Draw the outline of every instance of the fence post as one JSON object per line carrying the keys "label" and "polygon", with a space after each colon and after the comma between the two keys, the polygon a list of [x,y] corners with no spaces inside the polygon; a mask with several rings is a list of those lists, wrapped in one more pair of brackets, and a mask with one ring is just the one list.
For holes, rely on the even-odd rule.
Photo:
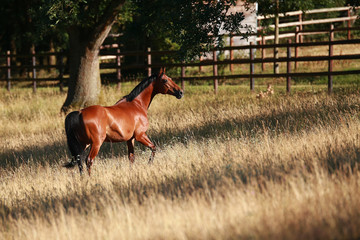
{"label": "fence post", "polygon": [[[275,60],[277,60],[279,55],[279,48],[277,46],[278,42],[277,45],[275,42],[275,46],[273,50],[273,56]],[[279,62],[275,61],[273,64],[274,74],[280,73],[279,72]]]}
{"label": "fence post", "polygon": [[213,52],[213,68],[214,84],[214,93],[217,94],[218,90],[218,80],[217,75],[218,77],[217,59],[217,54],[215,49]]}
{"label": "fence post", "polygon": [[7,51],[6,63],[7,69],[7,91],[9,91],[10,93],[11,85],[11,62],[10,51]]}
{"label": "fence post", "polygon": [[253,48],[253,44],[251,41],[249,47],[250,64],[250,90],[253,91],[254,91],[254,80],[253,76],[254,72],[254,62],[253,64],[254,57],[253,50],[252,46]]}
{"label": "fence post", "polygon": [[333,54],[333,47],[332,43],[334,35],[334,26],[332,23],[331,26],[329,34],[329,52],[328,69],[328,93],[331,94],[333,89],[333,82],[332,73],[331,75],[333,68],[333,62],[332,58]]}
{"label": "fence post", "polygon": [[[203,60],[203,56],[201,55],[199,59],[200,64]],[[199,65],[199,72],[202,72],[202,65]]]}
{"label": "fence post", "polygon": [[347,35],[347,39],[350,40],[351,38],[351,33],[350,29],[351,25],[351,21],[350,19],[351,15],[350,6],[347,7],[349,7],[347,11],[347,15],[349,19],[347,22],[347,28],[348,26]]}
{"label": "fence post", "polygon": [[149,46],[147,49],[147,73],[148,77],[150,77],[152,73],[152,70],[150,66],[151,64],[151,49]]}
{"label": "fence post", "polygon": [[63,75],[64,71],[63,60],[63,52],[61,52],[58,60],[59,62],[59,77],[60,81],[59,84],[60,92],[63,92],[64,91],[63,86]]}
{"label": "fence post", "polygon": [[[299,41],[300,35],[300,29],[298,25],[296,28],[295,39],[295,43],[297,44],[301,41]],[[296,45],[295,48],[295,69],[299,68],[298,67],[297,56],[298,58],[298,47],[299,49],[298,45]]]}
{"label": "fence post", "polygon": [[116,57],[116,61],[117,77],[117,91],[121,91],[121,63],[120,50],[118,47]]}
{"label": "fence post", "polygon": [[[299,15],[299,23],[300,21],[299,27],[299,31],[302,31],[303,29],[302,21],[303,19],[302,20],[303,17],[301,12]],[[303,37],[304,36],[300,35],[299,40],[300,43],[304,42],[303,41]]]}
{"label": "fence post", "polygon": [[[230,47],[234,46],[233,45],[233,37],[230,33]],[[230,49],[230,61],[234,60],[233,59],[233,51],[234,50]],[[230,64],[230,72],[233,72],[233,64]]]}
{"label": "fence post", "polygon": [[287,85],[286,90],[287,88],[287,92],[289,95],[291,88],[291,79],[290,75],[291,71],[291,50],[290,46],[291,42],[291,39],[288,40],[287,53],[287,78],[286,76]]}
{"label": "fence post", "polygon": [[185,80],[184,82],[185,74],[185,68],[184,64],[186,63],[182,62],[181,71],[181,86],[182,90],[185,90]]}
{"label": "fence post", "polygon": [[261,43],[262,41],[262,46],[263,46],[261,50],[262,65],[262,71],[265,71],[265,63],[263,61],[266,56],[266,54],[264,46],[266,45],[266,41],[265,39],[264,32],[262,36],[262,40]]}
{"label": "fence post", "polygon": [[36,74],[36,63],[35,50],[33,50],[32,53],[32,69],[33,85],[33,92],[36,93],[37,89]]}

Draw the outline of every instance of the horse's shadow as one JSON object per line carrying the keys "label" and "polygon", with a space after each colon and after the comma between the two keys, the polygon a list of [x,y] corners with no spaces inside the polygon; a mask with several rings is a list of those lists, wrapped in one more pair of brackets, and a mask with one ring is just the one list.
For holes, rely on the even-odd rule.
{"label": "horse's shadow", "polygon": [[[0,153],[0,168],[6,169],[12,168],[16,168],[22,165],[31,163],[43,165],[48,164],[50,165],[55,164],[62,164],[70,160],[70,153],[67,146],[66,139],[64,134],[64,141],[56,141],[50,144],[39,146],[24,147],[23,149],[19,150],[6,150]],[[99,157],[111,157],[115,155],[124,155],[127,151],[126,144],[114,144],[104,143],[101,149],[101,154],[100,152]],[[88,150],[84,152],[84,156],[87,154]]]}

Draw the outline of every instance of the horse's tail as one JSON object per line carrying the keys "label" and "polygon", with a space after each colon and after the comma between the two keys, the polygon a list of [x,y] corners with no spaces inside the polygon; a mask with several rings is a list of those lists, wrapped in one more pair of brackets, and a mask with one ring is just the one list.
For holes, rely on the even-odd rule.
{"label": "horse's tail", "polygon": [[80,143],[76,136],[76,132],[80,130],[82,126],[81,122],[82,120],[81,115],[79,111],[73,111],[66,116],[65,121],[65,128],[67,139],[67,143],[72,156],[72,160],[69,162],[63,165],[64,167],[68,168],[72,168],[76,165],[79,160],[80,162],[80,155],[84,152],[85,146],[85,144]]}

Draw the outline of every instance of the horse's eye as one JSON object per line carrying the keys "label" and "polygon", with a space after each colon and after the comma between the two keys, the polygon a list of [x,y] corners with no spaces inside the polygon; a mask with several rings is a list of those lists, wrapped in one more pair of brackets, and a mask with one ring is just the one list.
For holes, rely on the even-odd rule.
{"label": "horse's eye", "polygon": [[168,80],[164,79],[163,78],[163,82],[164,84],[168,82]]}

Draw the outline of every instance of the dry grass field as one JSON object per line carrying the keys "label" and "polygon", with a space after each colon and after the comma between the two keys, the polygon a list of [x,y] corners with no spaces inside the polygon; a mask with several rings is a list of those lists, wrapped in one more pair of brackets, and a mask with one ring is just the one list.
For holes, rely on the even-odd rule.
{"label": "dry grass field", "polygon": [[[326,94],[326,87],[321,91],[295,90],[291,96],[282,95],[276,90],[273,96],[257,100],[254,94],[250,94],[247,86],[221,86],[216,97],[209,86],[189,86],[182,101],[170,96],[156,96],[149,110],[150,127],[148,134],[158,147],[153,165],[146,164],[151,152],[136,143],[136,162],[131,168],[127,158],[125,143],[103,145],[92,169],[92,176],[79,176],[78,169],[68,170],[60,166],[69,159],[63,123],[65,118],[58,112],[66,96],[52,88],[39,89],[37,94],[33,95],[30,89],[14,89],[10,95],[1,89],[0,109],[0,239],[241,239],[360,239],[360,99],[359,88],[337,89],[331,97]],[[113,104],[123,95],[130,91],[134,85],[125,85],[121,94],[109,87],[103,89],[101,103],[105,105]]]}

